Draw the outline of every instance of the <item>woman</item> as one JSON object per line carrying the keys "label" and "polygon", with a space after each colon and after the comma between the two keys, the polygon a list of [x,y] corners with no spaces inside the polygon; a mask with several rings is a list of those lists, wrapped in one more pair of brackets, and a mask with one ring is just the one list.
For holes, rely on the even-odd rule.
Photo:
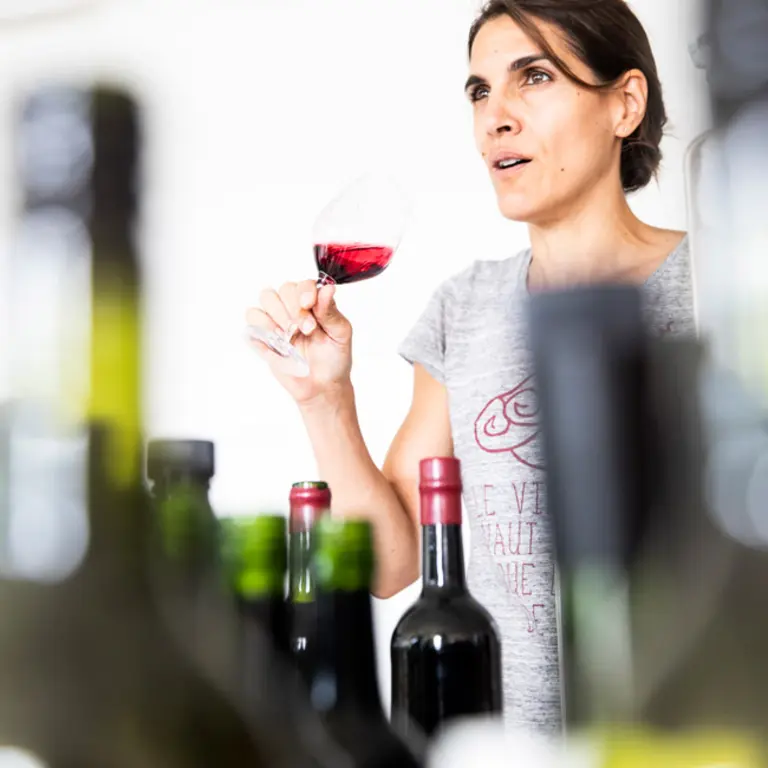
{"label": "woman", "polygon": [[334,303],[332,285],[315,292],[313,280],[263,292],[260,307],[249,310],[247,321],[270,329],[300,326],[296,342],[311,364],[310,378],[291,378],[282,359],[255,341],[274,374],[299,405],[322,475],[333,487],[336,514],[366,513],[374,523],[379,565],[377,596],[392,596],[419,577],[417,468],[422,457],[453,454],[462,460],[465,499],[472,530],[468,578],[472,592],[492,613],[502,635],[506,718],[510,724],[543,733],[558,733],[561,722],[551,535],[544,496],[544,475],[523,309],[527,291],[606,280],[643,284],[648,321],[661,333],[693,331],[692,295],[686,233],[656,228],[634,217],[625,195],[648,184],[661,161],[659,147],[666,116],[654,60],[644,29],[622,0],[495,0],[486,5],[470,31],[467,94],[473,113],[476,146],[488,169],[503,216],[528,225],[532,248],[504,261],[477,262],[439,287],[400,350],[414,368],[413,401],[380,471],[372,461],[360,431],[350,377],[352,327]]}

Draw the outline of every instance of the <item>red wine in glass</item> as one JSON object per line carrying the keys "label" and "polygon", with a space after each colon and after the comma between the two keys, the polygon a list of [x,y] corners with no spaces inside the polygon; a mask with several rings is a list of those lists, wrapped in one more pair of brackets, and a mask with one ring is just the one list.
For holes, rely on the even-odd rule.
{"label": "red wine in glass", "polygon": [[[367,280],[383,272],[389,265],[402,237],[408,216],[408,205],[399,184],[388,176],[369,173],[357,179],[345,189],[322,210],[315,223],[313,235],[315,261],[318,273],[317,287],[329,284],[343,285]],[[310,367],[304,357],[291,342],[298,329],[294,324],[287,329],[268,330],[249,325],[250,337],[262,342],[279,355],[292,361],[291,372],[296,376],[308,376]]]}
{"label": "red wine in glass", "polygon": [[333,283],[340,285],[357,282],[371,278],[381,273],[389,264],[395,250],[390,246],[355,243],[346,244],[336,243],[329,244],[318,244],[314,246],[315,259],[320,277],[319,281],[324,284]]}

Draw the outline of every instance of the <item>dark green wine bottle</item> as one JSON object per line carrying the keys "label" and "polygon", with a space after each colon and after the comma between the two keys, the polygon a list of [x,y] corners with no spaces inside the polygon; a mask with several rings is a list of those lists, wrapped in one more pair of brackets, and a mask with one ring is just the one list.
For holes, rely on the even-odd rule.
{"label": "dark green wine bottle", "polygon": [[394,733],[383,711],[379,689],[370,591],[374,573],[374,559],[371,524],[362,520],[338,520],[326,515],[316,522],[314,529],[313,566],[317,581],[318,633],[310,681],[311,700],[334,738],[352,757],[357,768],[409,768],[420,765],[413,753]]}
{"label": "dark green wine bottle", "polygon": [[160,541],[168,558],[185,564],[185,572],[192,581],[205,579],[212,569],[219,569],[219,533],[217,520],[209,499],[209,487],[215,471],[213,442],[200,440],[156,440],[149,441],[147,451],[147,475],[152,484],[156,520]]}
{"label": "dark green wine bottle", "polygon": [[209,487],[215,472],[214,443],[204,440],[156,439],[149,442],[147,448],[147,475],[152,489],[154,534],[152,540],[154,555],[153,590],[159,610],[179,645],[218,686],[230,687],[237,673],[237,660],[233,651],[236,634],[236,615],[223,574],[221,558],[220,526],[209,500]]}
{"label": "dark green wine bottle", "polygon": [[284,661],[289,662],[287,609],[285,599],[286,574],[287,570],[286,521],[283,516],[263,514],[257,516],[226,519],[223,529],[228,572],[237,601],[244,633],[243,648],[244,680],[248,686],[255,676],[250,672],[254,662],[252,655],[258,650],[258,638],[251,639],[254,631],[264,635]]}

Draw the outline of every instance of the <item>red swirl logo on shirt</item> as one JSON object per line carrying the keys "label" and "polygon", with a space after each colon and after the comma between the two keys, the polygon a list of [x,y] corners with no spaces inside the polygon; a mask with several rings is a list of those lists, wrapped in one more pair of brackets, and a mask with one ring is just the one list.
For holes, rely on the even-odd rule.
{"label": "red swirl logo on shirt", "polygon": [[484,451],[490,453],[500,453],[509,452],[521,463],[533,469],[543,469],[535,449],[535,443],[540,431],[538,420],[539,407],[535,389],[532,383],[533,376],[530,376],[513,389],[497,396],[487,403],[475,421],[475,439],[478,446]]}

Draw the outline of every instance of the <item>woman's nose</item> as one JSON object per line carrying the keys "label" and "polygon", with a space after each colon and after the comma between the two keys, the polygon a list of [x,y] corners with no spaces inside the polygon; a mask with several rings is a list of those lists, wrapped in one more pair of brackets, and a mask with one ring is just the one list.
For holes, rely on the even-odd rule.
{"label": "woman's nose", "polygon": [[497,94],[499,95],[489,97],[488,106],[486,113],[486,130],[489,135],[495,135],[503,133],[511,133],[516,134],[520,132],[521,126],[521,122],[517,107],[513,100],[506,94]]}

